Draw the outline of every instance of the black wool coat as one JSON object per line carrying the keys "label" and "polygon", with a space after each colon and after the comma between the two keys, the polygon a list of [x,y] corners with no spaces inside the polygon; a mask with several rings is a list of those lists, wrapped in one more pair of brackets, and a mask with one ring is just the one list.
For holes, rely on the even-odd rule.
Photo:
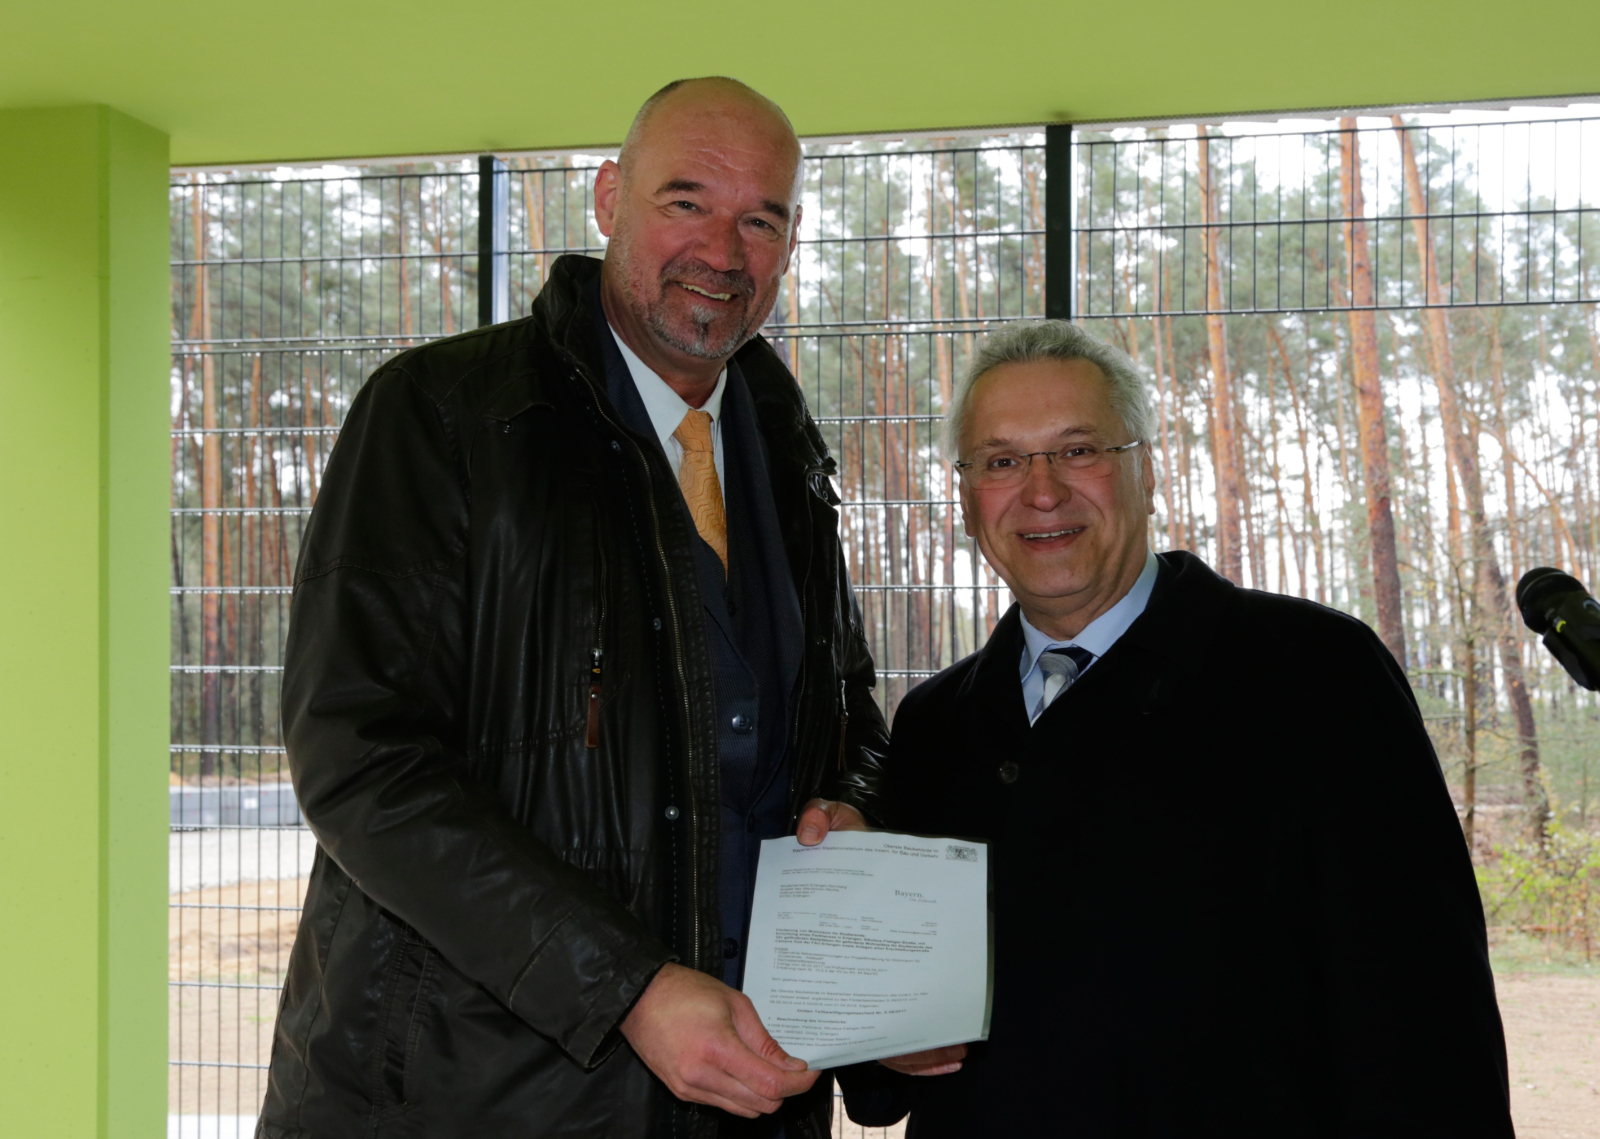
{"label": "black wool coat", "polygon": [[1149,607],[1121,639],[1030,728],[1020,692],[1021,624],[1014,606],[983,649],[908,693],[895,718],[887,772],[888,808],[902,830],[979,837],[991,842],[995,969],[992,1032],[954,1076],[910,1079],[867,1065],[841,1076],[853,1116],[884,1123],[911,1109],[910,1139],[999,1135],[1110,1137],[1231,1136],[1510,1137],[1505,1051],[1473,872],[1442,773],[1406,679],[1382,643],[1362,622],[1313,603],[1234,587],[1190,553],[1166,553]]}

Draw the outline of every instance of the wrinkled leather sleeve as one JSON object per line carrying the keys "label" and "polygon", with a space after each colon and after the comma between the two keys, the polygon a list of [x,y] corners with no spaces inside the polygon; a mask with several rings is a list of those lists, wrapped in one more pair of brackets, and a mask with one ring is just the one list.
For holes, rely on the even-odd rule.
{"label": "wrinkled leather sleeve", "polygon": [[615,1028],[658,969],[674,956],[625,908],[521,826],[465,769],[463,712],[466,678],[468,476],[465,458],[475,423],[426,392],[403,370],[403,357],[369,381],[349,412],[303,542],[291,612],[282,705],[290,768],[303,813],[322,847],[371,899],[417,930],[452,964],[586,1067],[599,1063],[617,1043]]}
{"label": "wrinkled leather sleeve", "polygon": [[840,611],[845,617],[841,667],[845,711],[848,717],[844,732],[843,752],[830,797],[854,806],[874,826],[893,826],[893,813],[889,808],[885,784],[885,759],[888,749],[888,732],[882,711],[874,697],[875,668],[864,632],[861,611],[849,579],[841,550],[839,559]]}

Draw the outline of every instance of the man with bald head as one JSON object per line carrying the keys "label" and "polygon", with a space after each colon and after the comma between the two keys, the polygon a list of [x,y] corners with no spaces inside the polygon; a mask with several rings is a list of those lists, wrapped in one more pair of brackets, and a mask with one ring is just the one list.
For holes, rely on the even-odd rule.
{"label": "man with bald head", "polygon": [[595,177],[596,222],[610,240],[605,259],[559,258],[529,317],[407,351],[379,368],[352,405],[301,546],[286,657],[282,716],[298,798],[320,845],[282,997],[259,1136],[270,1139],[340,1139],[357,1134],[443,1137],[826,1136],[832,1083],[782,1052],[738,988],[759,841],[795,832],[808,844],[874,814],[885,727],[871,696],[874,673],[839,547],[832,461],[781,358],[758,335],[794,251],[799,217],[799,144],[781,109],[740,82],[716,78],[674,82],[643,105],[619,156]]}

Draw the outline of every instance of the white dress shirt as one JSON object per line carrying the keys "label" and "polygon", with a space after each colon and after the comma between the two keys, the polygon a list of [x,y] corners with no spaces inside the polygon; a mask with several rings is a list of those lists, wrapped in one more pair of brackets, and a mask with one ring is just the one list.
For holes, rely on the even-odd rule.
{"label": "white dress shirt", "polygon": [[1147,552],[1146,562],[1138,578],[1126,594],[1107,611],[1088,624],[1076,638],[1064,641],[1053,640],[1033,626],[1024,614],[1020,614],[1024,641],[1020,664],[1024,705],[1030,717],[1030,724],[1036,720],[1045,685],[1045,676],[1038,664],[1039,657],[1049,649],[1067,646],[1079,646],[1094,654],[1095,658],[1084,671],[1094,666],[1145,610],[1156,579],[1159,563],[1153,552]]}
{"label": "white dress shirt", "polygon": [[[693,409],[665,381],[636,355],[612,328],[613,337],[628,367],[639,394],[674,474],[678,473],[684,449],[674,436],[686,413]],[[726,384],[727,371],[724,367],[711,395],[699,410],[710,413],[715,465],[719,486],[726,502],[724,450],[720,418],[720,408]]]}

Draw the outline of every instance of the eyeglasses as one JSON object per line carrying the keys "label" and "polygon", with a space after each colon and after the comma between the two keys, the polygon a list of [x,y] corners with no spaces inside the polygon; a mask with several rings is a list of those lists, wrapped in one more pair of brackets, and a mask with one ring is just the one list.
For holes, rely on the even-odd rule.
{"label": "eyeglasses", "polygon": [[1055,474],[1064,481],[1082,481],[1106,477],[1111,473],[1117,456],[1142,445],[1144,440],[1136,439],[1125,444],[1111,447],[1099,447],[1089,444],[1076,444],[1054,451],[1025,453],[1003,450],[982,453],[971,460],[957,461],[953,465],[961,471],[962,477],[976,487],[997,488],[1020,485],[1028,476],[1034,457],[1043,456]]}

